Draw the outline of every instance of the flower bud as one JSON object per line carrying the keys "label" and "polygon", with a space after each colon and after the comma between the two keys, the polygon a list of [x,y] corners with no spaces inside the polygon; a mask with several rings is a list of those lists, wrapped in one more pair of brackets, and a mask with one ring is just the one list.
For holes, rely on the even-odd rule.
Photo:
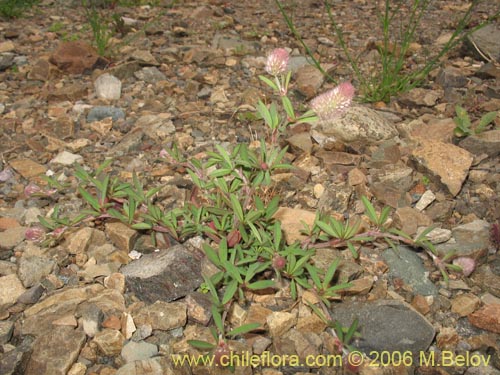
{"label": "flower bud", "polygon": [[273,268],[277,269],[275,270],[280,270],[284,268],[286,265],[286,258],[280,255],[275,255],[273,258],[272,262]]}
{"label": "flower bud", "polygon": [[460,257],[453,260],[453,264],[462,268],[462,272],[464,276],[468,277],[475,270],[476,264],[475,260],[469,257]]}
{"label": "flower bud", "polygon": [[265,69],[267,73],[273,76],[277,76],[286,72],[288,67],[289,59],[289,53],[285,49],[281,48],[274,49],[268,56],[266,64]]}
{"label": "flower bud", "polygon": [[238,229],[234,229],[228,234],[227,239],[227,244],[229,247],[233,247],[241,241],[241,234]]}

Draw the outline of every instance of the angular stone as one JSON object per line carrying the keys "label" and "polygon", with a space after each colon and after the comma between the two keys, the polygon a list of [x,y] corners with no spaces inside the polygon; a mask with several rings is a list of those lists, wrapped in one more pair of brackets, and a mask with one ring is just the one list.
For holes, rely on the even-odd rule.
{"label": "angular stone", "polygon": [[[356,348],[368,354],[371,351],[410,351],[415,354],[427,350],[434,338],[435,331],[431,323],[409,305],[403,302],[391,300],[379,300],[374,302],[344,302],[335,306],[331,311],[332,320],[337,320],[345,327],[349,327],[356,317],[359,321],[358,325],[361,338],[355,340]],[[398,327],[398,334],[394,335],[394,327]]]}
{"label": "angular stone", "polygon": [[181,302],[168,302],[158,301],[153,304],[145,307],[138,311],[134,316],[134,321],[136,325],[150,324],[153,329],[164,330],[165,331],[184,326],[187,320],[187,311],[186,304]]}
{"label": "angular stone", "polygon": [[129,252],[133,249],[136,240],[138,236],[138,232],[132,229],[128,226],[120,222],[112,222],[106,224],[106,233],[115,246],[119,249]]}
{"label": "angular stone", "polygon": [[332,135],[339,139],[340,141],[349,143],[350,142],[361,141],[371,143],[396,137],[398,134],[395,128],[392,124],[376,111],[367,107],[354,105],[348,108],[344,116],[332,120],[321,124],[320,127],[325,134]]}
{"label": "angular stone", "polygon": [[96,106],[91,109],[87,115],[87,122],[89,123],[102,120],[106,118],[111,117],[113,121],[117,121],[117,120],[125,118],[125,112],[120,108],[108,106]]}
{"label": "angular stone", "polygon": [[123,335],[119,331],[111,329],[104,329],[103,331],[97,332],[93,339],[100,351],[106,356],[115,356],[121,353],[125,339]]}
{"label": "angular stone", "polygon": [[83,84],[79,82],[75,82],[77,83],[68,84],[50,91],[47,94],[47,99],[50,101],[75,101],[80,100],[87,96],[88,89],[86,84]]}
{"label": "angular stone", "polygon": [[83,161],[83,157],[80,155],[71,153],[66,151],[62,151],[53,158],[50,162],[52,164],[59,164],[69,166],[75,163]]}
{"label": "angular stone", "polygon": [[437,100],[442,96],[442,93],[438,91],[421,88],[414,88],[408,92],[401,95],[398,99],[403,104],[411,107],[418,106],[426,106],[431,107],[435,105]]}
{"label": "angular stone", "polygon": [[487,154],[490,157],[495,157],[500,155],[500,129],[496,129],[494,130],[486,131],[479,134],[474,134],[467,137],[459,143],[459,146],[467,150],[471,153],[475,155]]}
{"label": "angular stone", "polygon": [[142,65],[149,65],[158,66],[160,65],[153,55],[148,51],[135,49],[132,53],[130,57],[131,59],[136,61],[140,63]]}
{"label": "angular stone", "polygon": [[30,159],[16,159],[9,162],[10,166],[23,177],[27,179],[31,179],[33,177],[39,176],[40,174],[44,174],[48,168]]}
{"label": "angular stone", "polygon": [[0,309],[8,307],[14,304],[17,300],[25,291],[25,289],[16,274],[12,274],[6,276],[0,277]]}
{"label": "angular stone", "polygon": [[259,304],[253,303],[248,310],[248,313],[245,322],[245,324],[254,323],[260,323],[262,327],[264,327],[267,321],[268,315],[269,317],[272,312],[273,311]]}
{"label": "angular stone", "polygon": [[281,226],[284,233],[285,241],[286,239],[287,244],[292,244],[296,241],[303,241],[307,237],[299,232],[305,227],[304,226],[303,222],[312,227],[314,223],[316,215],[315,212],[303,210],[304,209],[296,209],[285,207],[280,207],[274,215],[274,219],[281,221]]}
{"label": "angular stone", "polygon": [[500,274],[492,272],[492,267],[488,264],[484,264],[477,269],[472,275],[471,277],[474,283],[483,289],[489,292],[496,297],[500,298]]}
{"label": "angular stone", "polygon": [[84,74],[82,73],[90,72],[98,61],[99,57],[94,49],[88,44],[82,41],[69,41],[60,43],[57,48],[50,57],[49,61],[60,69],[71,74]]}
{"label": "angular stone", "polygon": [[169,359],[168,356],[158,357],[149,359],[141,360],[128,363],[118,369],[113,375],[168,375],[172,374],[187,375],[191,372],[186,372],[180,367],[175,367],[175,372],[174,370],[169,362],[170,358]]}
{"label": "angular stone", "polygon": [[486,305],[481,308],[468,316],[470,323],[475,326],[482,329],[500,334],[500,304],[489,304],[491,305]]}
{"label": "angular stone", "polygon": [[415,293],[425,296],[432,295],[437,295],[437,290],[434,284],[427,278],[427,271],[423,265],[422,259],[410,248],[403,246],[398,246],[397,254],[391,247],[382,253],[383,258],[389,266],[389,276],[393,278],[400,278],[408,285],[412,287]]}
{"label": "angular stone", "polygon": [[294,76],[299,92],[303,95],[308,99],[309,99],[316,95],[319,89],[324,82],[325,76],[314,66],[308,64],[303,66],[299,68]]}
{"label": "angular stone", "polygon": [[122,347],[121,355],[127,364],[134,361],[144,360],[152,357],[158,354],[158,349],[156,345],[142,341],[138,342],[131,341],[126,344]]}
{"label": "angular stone", "polygon": [[10,321],[0,321],[0,345],[3,345],[10,341],[14,328],[14,322]]}
{"label": "angular stone", "polygon": [[66,375],[68,371],[77,359],[81,349],[83,347],[86,338],[84,332],[65,326],[56,326],[46,335],[42,335],[35,341],[33,351],[26,368],[25,375]]}
{"label": "angular stone", "polygon": [[439,244],[436,248],[440,255],[445,255],[449,250],[454,250],[456,256],[468,256],[476,259],[485,255],[488,251],[490,238],[489,229],[489,223],[483,220],[475,220],[469,223],[460,225],[452,229],[452,233],[453,241],[449,243]]}
{"label": "angular stone", "polygon": [[105,236],[103,232],[96,229],[86,227],[80,229],[69,237],[66,242],[66,246],[70,254],[81,254],[87,252],[90,246],[100,246],[105,244],[106,240]]}
{"label": "angular stone", "polygon": [[25,239],[25,233],[28,228],[22,227],[14,227],[6,230],[0,233],[0,250],[12,250]]}
{"label": "angular stone", "polygon": [[[452,235],[452,233],[450,230],[442,228],[436,228],[427,233],[425,237],[433,244],[438,244],[446,242],[451,239]],[[427,228],[421,227],[420,226],[415,234],[419,235]]]}
{"label": "angular stone", "polygon": [[169,113],[159,113],[161,114],[149,115],[144,115],[138,118],[135,124],[135,129],[142,129],[146,135],[153,139],[158,139],[163,140],[175,133],[175,127],[172,121],[172,115]]}
{"label": "angular stone", "polygon": [[186,296],[185,300],[187,307],[187,312],[189,320],[192,320],[206,326],[209,322],[212,316],[211,309],[211,304],[210,295],[198,292],[194,292]]}
{"label": "angular stone", "polygon": [[102,99],[111,100],[116,100],[120,99],[121,93],[122,84],[120,80],[109,73],[105,73],[100,76],[94,81],[94,85],[97,97]]}
{"label": "angular stone", "polygon": [[397,209],[394,216],[394,225],[401,230],[410,236],[416,233],[419,227],[427,227],[433,224],[431,219],[430,219],[419,211],[411,207],[403,207]]}
{"label": "angular stone", "polygon": [[140,299],[148,303],[153,303],[158,300],[165,301],[171,301],[186,295],[190,292],[199,287],[203,279],[201,275],[201,265],[200,260],[196,259],[193,254],[180,244],[171,248],[145,255],[123,267],[120,271],[126,276],[126,283],[130,291],[134,293]]}
{"label": "angular stone", "polygon": [[[500,26],[496,23],[492,23],[475,31],[467,37],[468,44],[470,49],[479,57],[477,58],[483,59],[482,55],[483,56],[491,57],[500,63]],[[479,48],[480,53],[476,52]]]}
{"label": "angular stone", "polygon": [[155,83],[159,81],[164,81],[167,79],[165,75],[155,67],[146,67],[135,72],[134,75],[136,78],[147,83]]}
{"label": "angular stone", "polygon": [[302,133],[295,134],[288,138],[287,137],[287,141],[291,146],[293,151],[294,150],[298,150],[301,152],[311,153],[313,146],[311,138],[309,132],[300,132]]}
{"label": "angular stone", "polygon": [[66,288],[56,292],[48,296],[41,301],[25,310],[24,312],[25,318],[24,323],[21,328],[21,334],[37,336],[45,335],[53,329],[53,322],[58,319],[70,315],[74,315],[79,304],[95,296],[105,288],[98,284],[91,285],[79,288]]}
{"label": "angular stone", "polygon": [[417,203],[416,202],[415,208],[420,211],[422,211],[433,202],[436,198],[434,194],[431,190],[426,190]]}
{"label": "angular stone", "polygon": [[43,277],[44,277],[51,273],[56,263],[55,261],[43,257],[33,256],[22,256],[19,262],[18,269],[18,276],[26,289],[33,286],[41,281]]}
{"label": "angular stone", "polygon": [[113,289],[123,294],[125,291],[125,276],[121,273],[112,273],[112,274],[104,278],[104,286],[109,289]]}
{"label": "angular stone", "polygon": [[481,304],[481,300],[476,296],[470,293],[468,293],[459,295],[452,300],[451,307],[451,311],[458,314],[460,317],[464,317],[474,312]]}
{"label": "angular stone", "polygon": [[423,315],[425,315],[429,313],[430,312],[430,308],[429,303],[427,300],[427,298],[421,295],[417,294],[413,299],[411,303],[412,306],[419,312]]}
{"label": "angular stone", "polygon": [[274,312],[269,315],[266,320],[269,331],[270,337],[280,337],[293,327],[297,322],[297,314],[293,313],[278,311],[279,312]]}
{"label": "angular stone", "polygon": [[411,157],[421,171],[427,175],[432,177],[446,186],[449,192],[455,197],[460,191],[463,183],[467,177],[469,169],[472,164],[473,158],[469,152],[452,144],[429,140],[421,140],[421,145],[412,151]]}

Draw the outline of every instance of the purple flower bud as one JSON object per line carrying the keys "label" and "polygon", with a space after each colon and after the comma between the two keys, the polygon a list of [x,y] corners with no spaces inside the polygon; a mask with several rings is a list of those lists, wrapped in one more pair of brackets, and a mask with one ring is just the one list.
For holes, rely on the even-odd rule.
{"label": "purple flower bud", "polygon": [[162,149],[159,153],[159,155],[161,158],[165,158],[169,156],[168,152],[164,149]]}
{"label": "purple flower bud", "polygon": [[310,106],[322,121],[330,120],[343,114],[351,104],[354,94],[355,89],[350,82],[343,82],[336,87],[318,96],[311,100]]}
{"label": "purple flower bud", "polygon": [[31,227],[26,230],[25,234],[25,238],[30,241],[38,242],[43,238],[45,234],[45,230],[42,227],[38,226],[34,226],[36,227]]}
{"label": "purple flower bud", "polygon": [[289,53],[285,49],[281,48],[274,49],[268,56],[266,64],[265,69],[267,73],[273,76],[277,76],[286,72],[288,67],[289,59]]}
{"label": "purple flower bud", "polygon": [[58,238],[66,231],[67,227],[63,226],[64,227],[59,227],[52,231],[51,234],[54,238]]}
{"label": "purple flower bud", "polygon": [[475,260],[469,257],[460,257],[453,260],[453,264],[461,267],[463,275],[467,277],[475,270],[476,264]]}
{"label": "purple flower bud", "polygon": [[24,190],[24,195],[28,198],[32,196],[33,194],[40,193],[42,190],[39,186],[33,183],[31,183],[27,185]]}
{"label": "purple flower bud", "polygon": [[273,258],[272,263],[273,267],[278,270],[285,268],[287,262],[285,258],[283,256],[279,255],[275,255]]}

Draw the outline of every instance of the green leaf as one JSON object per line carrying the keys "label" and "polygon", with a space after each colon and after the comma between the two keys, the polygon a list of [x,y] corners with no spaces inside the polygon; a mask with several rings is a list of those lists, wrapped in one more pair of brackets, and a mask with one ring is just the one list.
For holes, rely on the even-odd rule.
{"label": "green leaf", "polygon": [[275,286],[275,282],[272,280],[261,280],[248,284],[248,288],[252,290],[260,290],[270,288],[274,288]]}
{"label": "green leaf", "polygon": [[377,215],[375,210],[373,206],[369,200],[364,196],[362,196],[361,199],[363,204],[365,208],[365,212],[371,222],[377,225],[378,224]]}
{"label": "green leaf", "polygon": [[[354,259],[358,259],[359,258],[359,254],[355,247],[354,246],[349,240],[347,243],[347,245]],[[356,240],[360,240],[357,238],[356,236]]]}
{"label": "green leaf", "polygon": [[281,97],[283,106],[290,120],[293,121],[295,120],[295,114],[292,103],[291,103],[290,99],[286,96],[283,96]]}
{"label": "green leaf", "polygon": [[357,330],[359,322],[358,318],[355,318],[353,322],[346,333],[345,332],[344,340],[343,344],[349,344]]}
{"label": "green leaf", "polygon": [[204,341],[196,340],[187,340],[188,344],[198,349],[205,350],[211,350],[215,348],[217,346],[215,345]]}
{"label": "green leaf", "polygon": [[482,116],[477,127],[476,126],[475,133],[477,134],[481,133],[487,125],[494,121],[498,114],[497,110],[492,112],[489,112]]}
{"label": "green leaf", "polygon": [[222,265],[227,272],[230,276],[241,284],[243,284],[243,280],[237,267],[233,266],[235,265],[233,264],[228,261],[222,261]]}
{"label": "green leaf", "polygon": [[261,323],[248,323],[234,329],[228,332],[227,335],[232,337],[246,333],[250,332],[261,327]]}
{"label": "green leaf", "polygon": [[110,158],[108,159],[107,159],[97,167],[95,171],[95,175],[98,176],[114,161],[112,160],[114,159]]}
{"label": "green leaf", "polygon": [[274,90],[277,91],[279,90],[276,84],[268,78],[264,76],[260,75],[259,74],[259,79],[261,80]]}
{"label": "green leaf", "polygon": [[81,186],[79,186],[78,189],[84,200],[95,210],[99,212],[101,211],[101,206],[96,198],[89,193]]}
{"label": "green leaf", "polygon": [[259,101],[256,108],[258,112],[261,116],[266,124],[271,127],[272,125],[272,119],[269,110],[261,100],[259,100]]}
{"label": "green leaf", "polygon": [[222,321],[222,317],[217,307],[218,306],[212,305],[211,308],[212,316],[215,324],[217,328],[219,333],[223,333],[224,331],[224,325]]}
{"label": "green leaf", "polygon": [[309,274],[316,287],[319,289],[321,289],[321,282],[318,275],[318,269],[314,266],[310,264],[306,264],[305,266],[308,271]]}
{"label": "green leaf", "polygon": [[213,248],[207,244],[204,243],[203,246],[203,250],[204,250],[206,254],[208,259],[215,265],[218,267],[221,267],[221,263],[217,254]]}
{"label": "green leaf", "polygon": [[433,230],[435,229],[435,226],[430,226],[423,230],[414,240],[416,243],[426,239],[427,234],[428,234]]}
{"label": "green leaf", "polygon": [[222,301],[222,302],[224,305],[228,303],[234,296],[238,288],[238,283],[236,280],[232,280],[226,287]]}
{"label": "green leaf", "polygon": [[317,226],[327,234],[333,237],[338,238],[339,238],[339,235],[331,226],[324,222],[320,220],[317,220],[316,223]]}
{"label": "green leaf", "polygon": [[330,284],[334,276],[338,266],[340,262],[340,258],[336,258],[334,261],[328,268],[323,281],[323,289],[326,289]]}
{"label": "green leaf", "polygon": [[237,217],[240,222],[244,222],[244,215],[242,207],[240,202],[239,201],[237,196],[233,194],[231,194],[230,197],[232,209],[233,209]]}
{"label": "green leaf", "polygon": [[152,229],[153,225],[150,223],[143,222],[139,222],[139,223],[132,224],[130,227],[133,229],[138,230],[148,230]]}

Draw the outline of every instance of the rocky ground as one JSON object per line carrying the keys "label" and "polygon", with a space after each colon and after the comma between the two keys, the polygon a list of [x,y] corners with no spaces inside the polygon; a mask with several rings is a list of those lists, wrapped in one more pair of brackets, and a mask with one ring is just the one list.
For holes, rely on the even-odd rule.
{"label": "rocky ground", "polygon": [[[44,183],[39,174],[51,174],[72,182],[74,161],[93,169],[110,156],[114,173],[127,180],[135,170],[147,186],[163,185],[165,206],[180,205],[189,192],[181,172],[164,164],[159,152],[176,141],[187,156],[201,154],[219,144],[225,147],[266,136],[264,125],[248,116],[259,99],[271,95],[257,77],[263,73],[267,53],[280,46],[292,50],[293,98],[300,105],[333,85],[307,63],[304,52],[288,31],[274,3],[263,1],[183,1],[151,7],[118,6],[103,11],[120,14],[126,21],[112,40],[106,58],[98,57],[88,44],[93,39],[82,8],[62,1],[45,0],[20,19],[0,22],[0,121],[1,127],[0,200],[0,374],[214,374],[230,372],[214,367],[172,365],[171,354],[197,353],[186,340],[212,340],[208,328],[211,318],[209,296],[197,290],[208,261],[199,255],[201,237],[156,252],[139,233],[118,222],[92,223],[68,232],[57,246],[46,248],[25,239],[25,231],[59,204],[64,212],[75,213],[84,207],[81,195],[56,194],[49,198],[32,197],[24,191],[27,186]],[[331,316],[347,326],[358,316],[361,336],[353,345],[373,357],[381,353],[412,352],[411,365],[378,367],[364,366],[362,374],[500,374],[500,199],[500,131],[489,128],[481,134],[459,139],[453,137],[455,104],[462,104],[474,118],[500,108],[500,28],[494,24],[468,44],[449,52],[424,86],[395,98],[390,103],[356,104],[343,119],[324,127],[299,126],[289,130],[282,143],[288,144],[295,171],[282,175],[276,189],[282,196],[280,217],[288,242],[296,239],[300,220],[311,223],[317,210],[348,216],[362,214],[361,195],[369,197],[377,207],[390,206],[393,226],[413,235],[432,224],[438,228],[429,234],[441,254],[453,248],[459,256],[474,257],[477,266],[469,277],[453,273],[447,285],[426,255],[402,246],[397,253],[382,246],[365,245],[357,262],[343,249],[319,249],[313,259],[319,267],[329,265],[337,256],[342,258],[341,274],[354,283],[332,307]],[[335,353],[334,340],[322,322],[305,304],[313,297],[305,292],[296,303],[282,291],[276,294],[249,296],[249,304],[233,306],[227,324],[261,323],[261,330],[229,342],[236,352],[312,355]],[[303,1],[291,9],[307,43],[339,81],[353,78],[326,21],[321,2]],[[371,1],[334,1],[349,43],[368,67],[376,55],[376,9]],[[452,31],[459,14],[468,5],[462,1],[440,1],[430,7],[408,61],[409,67],[420,64],[425,53],[437,51]],[[237,367],[236,374],[347,374],[347,367],[285,366]],[[472,18],[477,23],[499,10],[497,2],[483,2]],[[440,368],[425,360],[433,353]],[[129,254],[144,253],[138,260]]]}

